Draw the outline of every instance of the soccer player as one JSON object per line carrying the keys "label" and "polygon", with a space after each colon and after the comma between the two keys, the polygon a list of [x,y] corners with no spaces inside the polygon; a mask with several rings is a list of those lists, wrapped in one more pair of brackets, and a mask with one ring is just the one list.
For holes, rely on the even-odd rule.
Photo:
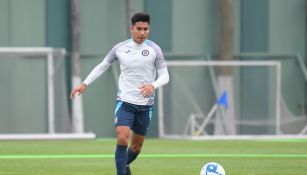
{"label": "soccer player", "polygon": [[[117,175],[130,175],[131,173],[129,166],[137,157],[141,150],[151,120],[154,101],[154,90],[169,82],[169,76],[166,63],[162,52],[159,46],[152,41],[147,39],[150,31],[150,15],[146,13],[136,13],[131,19],[131,34],[132,38],[119,43],[113,47],[100,64],[95,67],[80,86],[74,89],[73,89],[70,95],[72,99],[74,98],[77,93],[81,94],[85,91],[87,86],[95,80],[107,70],[114,61],[119,61],[121,73],[119,79],[118,91],[116,101],[114,122],[117,139],[117,143],[115,153],[115,158],[117,173]],[[129,139],[130,137],[130,145],[128,148]]]}

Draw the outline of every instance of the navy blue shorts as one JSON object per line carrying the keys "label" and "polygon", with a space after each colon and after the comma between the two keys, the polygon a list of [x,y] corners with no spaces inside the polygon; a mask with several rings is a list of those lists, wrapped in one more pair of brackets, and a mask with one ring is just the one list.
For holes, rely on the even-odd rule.
{"label": "navy blue shorts", "polygon": [[136,105],[129,103],[121,101],[117,101],[116,104],[115,113],[115,117],[114,121],[115,127],[118,126],[128,126],[135,133],[140,135],[145,136],[149,127],[152,115],[152,105],[147,106],[145,105]]}

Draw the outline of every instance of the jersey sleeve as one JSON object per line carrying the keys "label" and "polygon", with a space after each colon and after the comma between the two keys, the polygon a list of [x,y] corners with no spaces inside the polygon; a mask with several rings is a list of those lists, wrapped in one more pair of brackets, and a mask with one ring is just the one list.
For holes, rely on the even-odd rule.
{"label": "jersey sleeve", "polygon": [[152,43],[152,47],[156,53],[156,56],[155,63],[154,63],[157,70],[162,69],[167,67],[165,59],[163,53],[161,49],[158,45],[153,42]]}
{"label": "jersey sleeve", "polygon": [[116,50],[123,44],[124,44],[124,42],[120,42],[122,43],[119,43],[112,48],[106,56],[105,59],[107,61],[111,64],[115,61],[117,60],[116,54]]}

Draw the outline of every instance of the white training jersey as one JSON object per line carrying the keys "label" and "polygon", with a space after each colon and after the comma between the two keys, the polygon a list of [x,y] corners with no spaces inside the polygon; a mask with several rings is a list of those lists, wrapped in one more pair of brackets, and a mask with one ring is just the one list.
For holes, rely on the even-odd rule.
{"label": "white training jersey", "polygon": [[144,41],[142,44],[135,43],[131,38],[118,44],[114,46],[111,50],[106,56],[104,60],[91,72],[84,82],[84,83],[88,85],[101,75],[114,61],[118,60],[120,64],[121,73],[119,79],[118,92],[117,96],[117,100],[119,100],[138,105],[153,105],[154,101],[154,92],[149,98],[145,98],[142,96],[140,87],[145,84],[153,84],[156,89],[158,87],[154,84],[156,77],[156,72],[162,69],[166,70],[167,78],[167,82],[164,81],[161,85],[162,85],[168,82],[168,75],[166,63],[162,52],[159,46],[153,42],[149,40]]}

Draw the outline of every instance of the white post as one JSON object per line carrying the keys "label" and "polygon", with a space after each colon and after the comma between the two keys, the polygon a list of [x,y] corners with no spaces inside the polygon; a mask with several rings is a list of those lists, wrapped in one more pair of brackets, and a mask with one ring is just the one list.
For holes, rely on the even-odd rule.
{"label": "white post", "polygon": [[51,133],[55,133],[55,125],[54,120],[55,122],[54,104],[54,68],[54,60],[53,55],[50,51],[47,56],[47,60],[48,66],[47,65],[48,73],[48,133],[53,134]]}
{"label": "white post", "polygon": [[158,127],[159,133],[159,137],[162,138],[165,136],[164,127],[164,115],[163,100],[163,87],[160,87],[158,90],[158,123],[159,123]]}
{"label": "white post", "polygon": [[[82,95],[79,95],[81,96],[77,96],[74,100],[72,100],[72,113],[73,123],[72,121],[73,131],[75,133],[84,133],[84,129],[83,114]],[[72,83],[73,87],[76,87],[80,85],[81,79],[81,78],[77,76],[73,76],[72,79]]]}
{"label": "white post", "polygon": [[276,62],[276,87],[277,85],[276,90],[276,134],[278,135],[282,134],[281,129],[281,112],[280,114],[281,108],[281,92],[282,94],[281,89],[281,64],[280,62]]}
{"label": "white post", "polygon": [[191,135],[195,135],[196,134],[195,130],[196,124],[196,120],[195,122],[196,119],[195,114],[191,114],[190,117],[190,131]]}

